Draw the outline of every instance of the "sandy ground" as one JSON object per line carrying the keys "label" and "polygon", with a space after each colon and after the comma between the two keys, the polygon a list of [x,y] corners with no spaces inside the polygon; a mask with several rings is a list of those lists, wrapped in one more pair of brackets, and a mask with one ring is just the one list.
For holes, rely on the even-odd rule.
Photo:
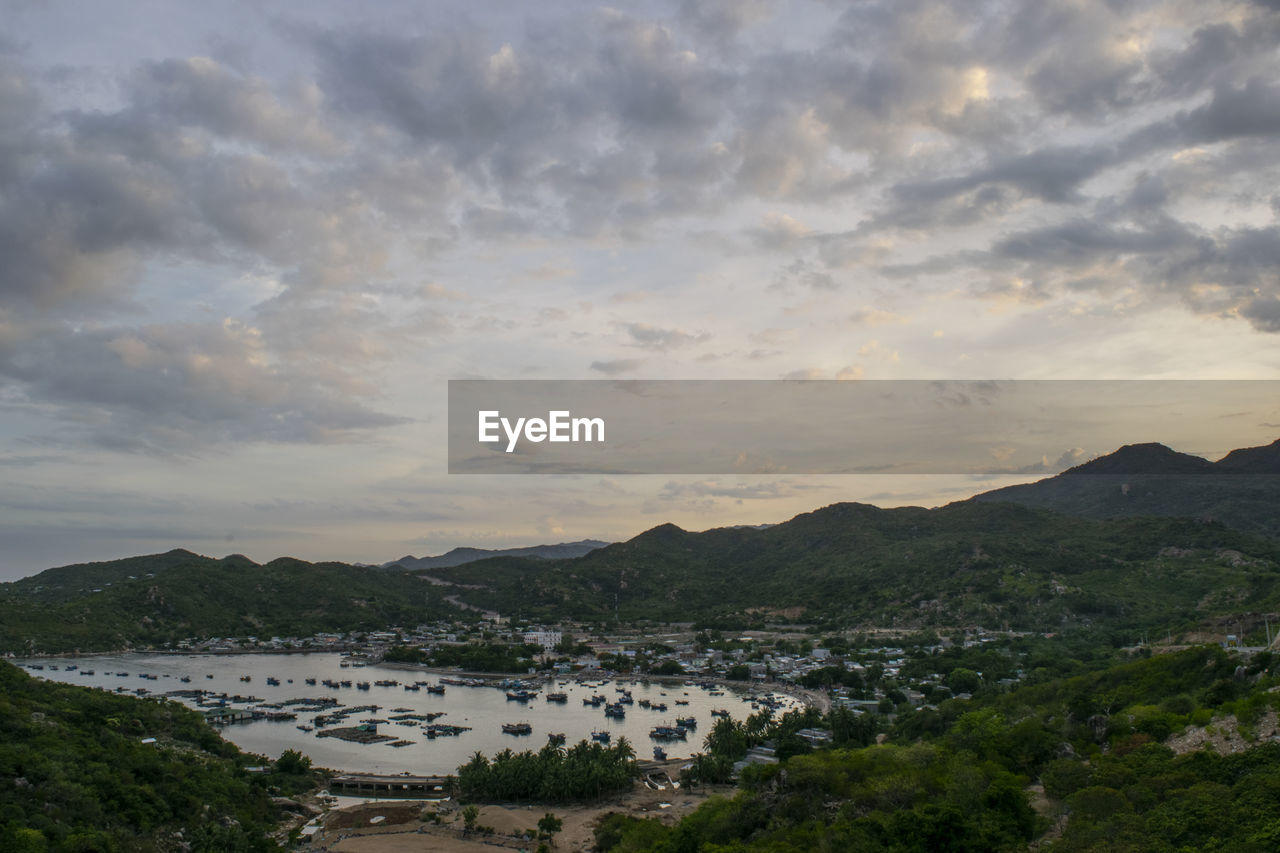
{"label": "sandy ground", "polygon": [[[556,851],[588,851],[593,848],[595,823],[610,812],[623,812],[640,818],[655,817],[672,824],[712,794],[733,794],[733,786],[702,787],[692,791],[666,789],[657,792],[638,783],[630,793],[588,805],[566,806],[525,805],[482,805],[477,824],[494,828],[493,834],[464,834],[461,807],[452,802],[435,804],[413,801],[367,803],[329,812],[323,819],[324,830],[305,850],[341,853],[407,853],[421,851],[445,851],[449,853],[494,853],[498,850],[537,850],[539,840],[517,837],[526,830],[536,830],[538,820],[549,811],[563,820],[563,830],[554,838]],[[421,820],[437,810],[442,824]],[[370,823],[371,818],[384,817],[377,825]]]}

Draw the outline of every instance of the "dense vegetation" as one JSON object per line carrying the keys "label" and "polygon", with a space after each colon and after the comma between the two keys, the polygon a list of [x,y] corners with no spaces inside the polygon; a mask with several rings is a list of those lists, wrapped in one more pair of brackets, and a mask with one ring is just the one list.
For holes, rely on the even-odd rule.
{"label": "dense vegetation", "polygon": [[[775,720],[762,713],[742,722],[720,721],[706,739],[706,752],[694,758],[694,771],[713,779],[731,759],[756,744],[773,743],[782,764],[747,768],[737,796],[713,799],[675,827],[615,815],[600,825],[597,840],[603,850],[629,851],[857,849],[895,851],[968,850],[1022,850],[1057,822],[1062,834],[1044,850],[1274,851],[1280,836],[1280,745],[1272,741],[1279,696],[1270,653],[1245,662],[1213,646],[1126,663],[1099,671],[963,701],[944,701],[937,709],[902,713],[873,722],[868,715],[841,719],[838,711],[819,721],[812,710]],[[1221,755],[1201,750],[1179,755],[1161,742],[1188,728],[1212,722],[1218,731],[1237,730],[1253,746],[1237,754]],[[814,751],[793,735],[801,724],[828,727],[837,733],[835,749]],[[867,747],[877,728],[884,728],[889,742]],[[1043,785],[1044,797],[1034,810],[1032,783]]]}
{"label": "dense vegetation", "polygon": [[282,558],[261,566],[241,556],[213,559],[178,550],[166,554],[57,568],[14,583],[0,584],[0,651],[40,653],[104,651],[143,645],[163,646],[186,638],[219,636],[302,637],[321,631],[381,630],[390,625],[413,625],[458,613],[429,585],[408,573],[328,563],[315,564]]}
{"label": "dense vegetation", "polygon": [[1257,611],[1280,603],[1280,542],[1246,535],[1218,524],[1172,519],[1083,520],[1006,504],[963,503],[932,510],[909,508],[885,510],[858,504],[835,504],[766,529],[736,528],[690,533],[669,524],[571,561],[494,559],[433,573],[462,583],[486,585],[462,593],[467,602],[526,618],[554,617],[683,620],[712,624],[721,617],[790,612],[837,625],[915,626],[977,624],[1052,631],[1077,626],[1178,632],[1224,612]]}
{"label": "dense vegetation", "polygon": [[458,768],[457,785],[463,800],[565,802],[592,799],[630,789],[638,772],[633,749],[624,737],[616,743],[608,747],[584,740],[567,749],[549,743],[538,752],[527,751],[515,753],[508,748],[497,754],[492,761],[478,751],[467,764]]}
{"label": "dense vegetation", "polygon": [[991,851],[1019,849],[1036,834],[1036,817],[1021,789],[1024,780],[991,762],[978,762],[934,745],[876,746],[853,752],[821,752],[788,760],[785,773],[775,768],[747,774],[742,792],[734,798],[713,798],[670,831],[657,822],[614,817],[602,825],[596,840],[603,849],[622,851],[676,851],[706,849],[701,845],[716,845],[715,850],[958,850]]}
{"label": "dense vegetation", "polygon": [[269,796],[297,794],[315,787],[316,780],[308,759],[286,752],[270,771],[250,774],[245,767],[262,763],[222,740],[197,713],[170,702],[140,699],[34,679],[9,663],[0,663],[0,851],[97,851],[171,849],[184,840],[193,853],[276,849],[269,836],[280,816]]}

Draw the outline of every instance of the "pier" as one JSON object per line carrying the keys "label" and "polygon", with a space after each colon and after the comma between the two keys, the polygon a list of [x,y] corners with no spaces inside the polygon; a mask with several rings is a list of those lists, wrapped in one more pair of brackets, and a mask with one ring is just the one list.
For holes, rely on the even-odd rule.
{"label": "pier", "polygon": [[363,797],[422,799],[437,799],[448,795],[448,778],[444,776],[422,776],[400,775],[388,776],[368,774],[344,774],[332,778],[329,783],[330,794]]}

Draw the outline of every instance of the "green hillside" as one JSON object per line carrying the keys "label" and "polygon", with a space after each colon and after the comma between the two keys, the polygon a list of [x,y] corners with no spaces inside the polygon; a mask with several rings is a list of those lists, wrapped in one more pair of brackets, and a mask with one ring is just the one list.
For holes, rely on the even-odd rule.
{"label": "green hillside", "polygon": [[228,636],[308,636],[317,631],[381,630],[391,625],[412,625],[458,614],[429,584],[408,573],[334,563],[309,563],[284,557],[261,566],[239,555],[216,560],[179,550],[160,555],[56,568],[17,582],[0,585],[0,651],[26,652],[101,651],[140,645],[162,645],[189,637]]}
{"label": "green hillside", "polygon": [[858,504],[835,504],[766,529],[730,528],[692,534],[668,524],[572,561],[500,559],[432,571],[435,576],[484,587],[460,592],[465,601],[513,616],[685,620],[799,609],[806,619],[823,618],[846,624],[913,626],[972,624],[1042,630],[1093,624],[1124,628],[1181,628],[1220,613],[1260,610],[1280,602],[1280,544],[1214,524],[1172,519],[1086,520],[1008,504],[961,503],[934,510],[916,508],[884,509]]}
{"label": "green hillside", "polygon": [[41,851],[188,850],[194,853],[277,850],[269,835],[282,815],[270,800],[273,794],[293,795],[311,790],[318,783],[306,760],[287,754],[269,772],[250,774],[245,767],[262,763],[221,739],[198,714],[174,703],[140,699],[34,679],[9,663],[0,664],[0,851]]}
{"label": "green hillside", "polygon": [[[697,850],[754,851],[852,850],[894,853],[946,851],[1241,851],[1275,851],[1280,840],[1280,744],[1275,742],[1277,683],[1273,656],[1236,657],[1216,647],[1200,647],[1006,692],[944,702],[937,708],[901,713],[893,720],[836,709],[821,719],[813,709],[774,720],[761,713],[744,722],[719,721],[705,741],[709,757],[694,757],[693,768],[713,767],[718,756],[741,757],[752,744],[775,743],[781,763],[747,768],[733,797],[712,797],[673,826],[620,814],[603,819],[596,833],[597,849],[618,853]],[[831,729],[836,748],[812,751],[806,742],[787,735],[801,725]],[[1198,736],[1236,735],[1233,745],[1220,751],[1193,748]],[[863,738],[842,737],[842,731],[862,724]],[[887,741],[873,746],[871,735],[878,729]]]}

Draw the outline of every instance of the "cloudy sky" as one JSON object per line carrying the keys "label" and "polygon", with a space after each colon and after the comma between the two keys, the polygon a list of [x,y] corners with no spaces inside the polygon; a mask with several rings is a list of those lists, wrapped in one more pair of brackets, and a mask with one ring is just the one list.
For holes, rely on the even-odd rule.
{"label": "cloudy sky", "polygon": [[[586,538],[620,539],[667,520],[692,528],[773,521],[837,500],[937,504],[995,485],[963,478],[448,476],[444,407],[448,378],[1020,378],[1280,379],[1280,3],[1115,0],[804,2],[737,0],[599,5],[583,2],[83,2],[0,0],[0,462],[0,579],[56,565],[185,547],[205,553],[379,561],[466,544],[491,547]],[[1239,417],[1218,435],[1177,449],[1211,455],[1280,436],[1276,422]]]}

